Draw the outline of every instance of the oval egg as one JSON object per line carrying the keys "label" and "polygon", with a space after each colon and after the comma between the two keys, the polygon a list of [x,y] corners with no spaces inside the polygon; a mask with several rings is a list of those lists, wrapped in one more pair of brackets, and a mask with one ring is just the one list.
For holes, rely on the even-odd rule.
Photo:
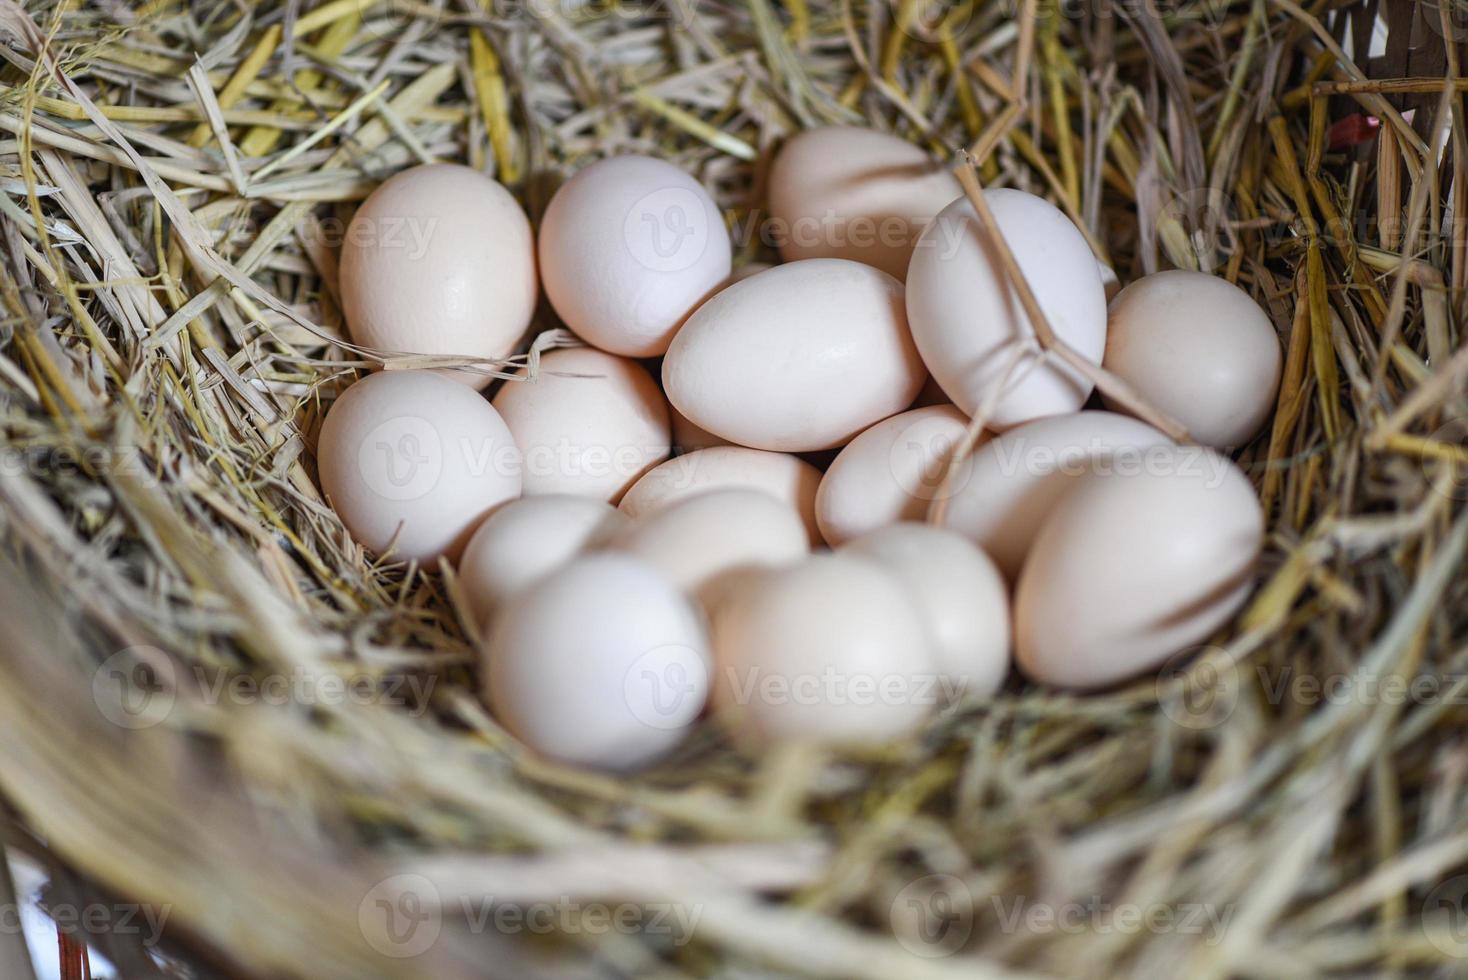
{"label": "oval egg", "polygon": [[554,194],[541,223],[539,249],[542,276],[549,300],[559,316],[581,339],[613,353],[634,357],[661,355],[687,315],[730,275],[732,246],[720,211],[703,186],[685,172],[667,162],[644,156],[619,156],[598,161],[573,176]]}
{"label": "oval egg", "polygon": [[952,453],[962,443],[970,421],[951,404],[915,409],[895,415],[865,430],[840,451],[823,476],[816,496],[816,516],[823,537],[833,547],[864,533],[903,520],[923,520],[932,501],[943,492],[943,481]]}
{"label": "oval egg", "polygon": [[[1034,329],[997,258],[970,202],[965,197],[950,204],[928,227],[915,250],[907,279],[907,308],[913,336],[926,367],[956,405],[972,418],[984,407],[986,426],[1001,430],[1040,417],[1074,412],[1086,401],[1093,387],[1087,379],[1054,357],[1042,362]],[[1053,331],[1083,357],[1100,365],[1106,342],[1106,299],[1097,262],[1082,234],[1060,210],[1037,196],[1009,188],[987,191],[984,196],[1002,235]]]}
{"label": "oval egg", "polygon": [[507,381],[492,400],[524,454],[524,491],[527,496],[554,493],[576,494],[615,503],[634,482],[671,454],[671,427],[667,404],[651,375],[637,362],[590,348],[554,349],[540,357],[538,377],[533,381]]}
{"label": "oval egg", "polygon": [[907,407],[917,394],[925,375],[907,328],[901,283],[871,266],[839,259],[812,259],[774,267],[726,288],[698,309],[677,334],[663,363],[663,382],[670,402],[693,423],[736,444],[769,450],[797,452],[839,447],[864,428]]}
{"label": "oval egg", "polygon": [[1037,537],[1016,590],[1016,659],[1027,675],[1040,682],[1073,689],[1099,689],[1160,666],[1172,657],[1203,641],[1238,609],[1249,593],[1263,540],[1264,518],[1256,493],[1241,471],[1222,456],[1196,447],[1152,455],[1148,468],[1088,477],[1057,506]]}
{"label": "oval egg", "polygon": [[1088,411],[1036,420],[1003,433],[973,452],[952,485],[949,498],[932,502],[931,513],[942,525],[959,532],[980,546],[1012,582],[1018,576],[1035,537],[1051,512],[1080,479],[1094,473],[1108,473],[1124,466],[1140,468],[1148,452],[1173,445],[1165,435],[1138,420],[1108,412]]}
{"label": "oval egg", "polygon": [[972,543],[952,531],[921,523],[896,523],[856,538],[841,550],[881,562],[903,582],[925,620],[938,668],[948,682],[944,694],[950,699],[991,696],[1002,686],[1010,666],[1011,626],[1008,587],[992,561]]}
{"label": "oval egg", "polygon": [[517,499],[499,507],[480,524],[463,551],[457,570],[462,591],[476,623],[484,625],[493,610],[514,594],[588,549],[608,541],[628,523],[628,519],[608,503],[588,497],[552,494]]}
{"label": "oval egg", "polygon": [[661,509],[625,529],[609,545],[646,563],[687,594],[698,595],[727,573],[750,568],[778,566],[798,561],[809,553],[808,533],[798,513],[787,503],[756,489],[729,487],[698,493]]}
{"label": "oval egg", "polygon": [[355,540],[380,556],[391,546],[393,556],[428,563],[442,555],[455,559],[482,518],[495,507],[521,493],[521,458],[509,429],[494,408],[473,389],[428,371],[388,371],[371,374],[350,385],[332,405],[321,427],[316,454],[322,491]]}
{"label": "oval egg", "polygon": [[710,617],[715,664],[714,703],[721,720],[737,736],[757,742],[796,740],[838,745],[874,745],[915,732],[942,699],[935,660],[921,615],[903,584],[881,564],[855,555],[816,555],[798,564],[745,576],[721,596]]}
{"label": "oval egg", "polygon": [[677,590],[647,566],[623,555],[597,554],[579,558],[527,588],[494,619],[484,649],[486,698],[498,722],[533,750],[558,761],[619,772],[645,765],[677,747],[698,717],[707,699],[710,661],[707,636],[701,616]]}
{"label": "oval egg", "polygon": [[814,258],[844,258],[874,266],[900,280],[905,278],[913,248],[924,228],[946,206],[964,193],[955,176],[920,148],[896,136],[864,127],[828,126],[807,130],[790,138],[775,157],[769,175],[769,215],[782,257],[787,261]]}
{"label": "oval egg", "polygon": [[[515,198],[496,181],[468,167],[434,163],[401,171],[374,190],[357,210],[345,234],[339,262],[339,294],[353,341],[363,346],[385,352],[501,358],[511,353],[531,321],[537,298],[535,247],[529,221]],[[443,374],[480,389],[493,380],[488,373],[445,369]]]}
{"label": "oval egg", "polygon": [[636,521],[671,503],[709,490],[726,487],[746,487],[762,491],[790,505],[802,519],[812,545],[821,541],[815,515],[815,501],[822,473],[809,463],[792,455],[734,446],[717,446],[691,452],[665,462],[651,470],[626,493],[618,506],[621,511]]}
{"label": "oval egg", "polygon": [[1146,401],[1182,422],[1191,437],[1204,445],[1227,449],[1248,442],[1266,424],[1274,408],[1282,370],[1281,344],[1269,317],[1247,293],[1227,280],[1205,273],[1177,270],[1155,273],[1124,287],[1111,304],[1104,367],[1131,384]]}

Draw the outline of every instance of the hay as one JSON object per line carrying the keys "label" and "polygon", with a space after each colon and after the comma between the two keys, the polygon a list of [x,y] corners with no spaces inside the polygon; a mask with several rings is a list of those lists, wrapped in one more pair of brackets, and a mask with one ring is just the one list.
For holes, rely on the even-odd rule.
{"label": "hay", "polygon": [[[1061,17],[1054,2],[877,3],[449,3],[79,4],[1,0],[0,132],[4,579],[0,747],[4,837],[84,894],[172,911],[159,960],[114,933],[90,937],[133,977],[194,972],[319,978],[755,974],[766,971],[836,977],[1452,975],[1468,951],[1445,912],[1468,892],[1468,749],[1461,735],[1468,660],[1468,353],[1460,334],[1468,275],[1468,140],[1452,5],[1391,4],[1387,56],[1367,59],[1375,2],[1101,2]],[[334,243],[351,205],[388,173],[424,159],[458,159],[498,174],[538,217],[559,177],[612,150],[652,152],[699,174],[740,229],[753,228],[770,147],[804,125],[862,121],[897,132],[957,163],[967,150],[982,180],[1046,193],[1070,214],[1124,281],[1167,266],[1213,270],[1251,291],[1279,325],[1288,355],[1273,429],[1239,455],[1271,514],[1259,591],[1211,647],[1121,691],[1078,699],[1015,684],[995,701],[946,711],[919,740],[862,758],[794,750],[741,756],[709,729],[657,771],[624,780],[572,772],[523,754],[474,698],[472,640],[439,571],[374,561],[350,541],[314,489],[310,443],[324,409],[358,369],[425,362],[346,344],[335,289]],[[380,900],[442,928],[413,958],[384,955],[370,916]],[[698,914],[696,930],[595,928],[596,902]],[[548,932],[465,921],[487,896],[567,911]],[[101,683],[152,676],[140,716],[109,723]],[[1329,146],[1335,121],[1358,111],[1380,120],[1375,146]],[[323,698],[324,678],[346,678],[371,696]],[[740,261],[764,254],[746,235]]]}

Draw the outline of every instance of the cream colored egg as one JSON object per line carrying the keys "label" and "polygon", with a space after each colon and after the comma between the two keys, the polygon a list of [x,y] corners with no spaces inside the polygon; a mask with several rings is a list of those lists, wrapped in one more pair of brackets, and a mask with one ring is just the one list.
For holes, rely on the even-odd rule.
{"label": "cream colored egg", "polygon": [[644,156],[621,156],[598,161],[575,175],[556,192],[546,210],[540,230],[539,255],[547,295],[562,320],[584,340],[613,353],[637,357],[661,355],[684,319],[730,275],[732,246],[721,213],[705,189],[692,177],[670,163]]}
{"label": "cream colored egg", "polygon": [[916,731],[943,698],[941,680],[922,616],[904,585],[881,563],[851,555],[816,555],[799,564],[745,576],[713,608],[711,626],[715,662],[714,705],[723,722],[739,737],[760,741],[802,740],[835,745],[872,745],[902,737]]}
{"label": "cream colored egg", "polygon": [[1246,443],[1262,429],[1274,410],[1282,368],[1281,346],[1273,325],[1259,305],[1243,290],[1221,278],[1205,273],[1177,270],[1153,274],[1126,286],[1112,302],[1104,366],[1131,384],[1150,403],[1180,421],[1196,442],[1226,449]]}
{"label": "cream colored egg", "polygon": [[620,771],[643,766],[675,749],[694,724],[707,700],[710,660],[707,636],[702,617],[676,589],[650,568],[628,556],[601,553],[578,558],[524,590],[495,617],[485,648],[486,698],[498,722],[534,750],[552,759],[593,768]]}
{"label": "cream colored egg", "polygon": [[1019,574],[1036,534],[1060,501],[1083,477],[1145,467],[1150,453],[1172,447],[1171,439],[1142,422],[1109,412],[1089,411],[1033,421],[1004,433],[973,452],[954,481],[950,497],[932,502],[929,513],[979,545],[1012,582]]}
{"label": "cream colored egg", "polygon": [[1011,629],[1008,586],[991,560],[970,541],[947,529],[919,523],[898,523],[870,532],[850,542],[841,550],[871,558],[889,568],[907,587],[924,618],[939,667],[948,683],[946,693],[951,698],[986,698],[1001,688],[1010,666]]}
{"label": "cream colored egg", "polygon": [[554,350],[542,356],[535,381],[508,381],[492,400],[525,456],[524,489],[526,496],[555,493],[585,496],[613,503],[646,472],[671,455],[671,428],[667,404],[651,375],[637,362],[587,347]]}
{"label": "cream colored egg", "polygon": [[813,258],[844,258],[869,264],[901,280],[906,276],[909,260],[918,237],[935,215],[964,192],[952,173],[918,146],[898,137],[869,128],[832,126],[806,130],[788,140],[776,156],[769,175],[770,222],[785,261]]}
{"label": "cream colored egg", "polygon": [[[895,415],[865,430],[840,451],[823,476],[816,498],[816,516],[823,538],[833,546],[870,531],[903,520],[923,520],[932,501],[944,493],[944,478],[953,452],[961,445],[970,421],[952,405],[919,408]],[[957,474],[959,486],[963,485],[962,474]],[[960,466],[967,469],[967,459]]]}
{"label": "cream colored egg", "polygon": [[493,610],[514,594],[588,549],[605,543],[622,530],[629,520],[609,504],[592,498],[557,494],[549,494],[514,500],[496,509],[476,530],[466,546],[458,566],[460,585],[476,623],[485,624]]}
{"label": "cream colored egg", "polygon": [[[970,202],[965,197],[950,204],[925,231],[914,253],[907,279],[907,308],[913,337],[929,371],[959,408],[972,417],[984,406],[988,425],[1001,430],[1036,418],[1076,411],[1087,399],[1093,387],[1085,377],[1053,356],[1043,361],[1031,322],[993,251]],[[1106,342],[1106,301],[1098,265],[1083,235],[1060,210],[1039,197],[1015,189],[996,189],[984,195],[997,225],[1054,333],[1092,363],[1101,364]]]}
{"label": "cream colored egg", "polygon": [[736,486],[702,492],[673,503],[624,529],[609,546],[639,559],[661,572],[669,581],[690,595],[697,595],[726,573],[752,567],[772,567],[796,562],[808,554],[810,547],[805,524],[790,504],[761,491]]}
{"label": "cream colored egg", "polygon": [[799,514],[813,545],[821,542],[815,515],[815,501],[822,473],[810,464],[792,455],[732,446],[720,446],[695,451],[670,460],[652,469],[627,492],[620,502],[619,509],[636,521],[674,502],[708,490],[726,487],[745,487],[762,491],[789,505]]}
{"label": "cream colored egg", "polygon": [[701,306],[677,334],[662,365],[664,387],[672,404],[693,423],[734,443],[761,449],[796,452],[839,447],[864,428],[909,406],[924,381],[924,372],[908,332],[900,282],[868,265],[837,259],[812,259],[778,266],[730,286]]}
{"label": "cream colored egg", "polygon": [[521,456],[506,425],[492,406],[473,389],[430,371],[391,371],[370,375],[352,384],[331,407],[321,427],[316,452],[322,491],[354,538],[375,554],[430,563],[441,555],[455,559],[482,518],[495,507],[518,496],[521,490]]}
{"label": "cream colored egg", "polygon": [[[339,265],[340,297],[354,342],[384,352],[502,358],[512,352],[531,321],[537,298],[535,247],[529,222],[517,201],[496,181],[468,167],[436,163],[404,170],[377,187],[357,210],[345,234]],[[457,380],[481,389],[493,379],[487,372],[464,369],[443,372]]]}
{"label": "cream colored egg", "polygon": [[1019,666],[1034,680],[1066,688],[1085,689],[1104,687],[1157,668],[1173,656],[1203,642],[1240,607],[1252,586],[1263,537],[1264,519],[1256,493],[1241,471],[1223,457],[1199,448],[1177,448],[1155,456],[1149,468],[1089,477],[1057,507],[1038,535],[1019,583],[1016,598],[1016,653]]}

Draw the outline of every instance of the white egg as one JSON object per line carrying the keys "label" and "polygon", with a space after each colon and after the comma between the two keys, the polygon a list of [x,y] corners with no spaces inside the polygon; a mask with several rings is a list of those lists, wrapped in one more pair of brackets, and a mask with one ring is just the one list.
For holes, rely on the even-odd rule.
{"label": "white egg", "polygon": [[677,501],[708,490],[724,487],[745,487],[763,491],[788,504],[800,515],[812,544],[818,544],[821,540],[815,516],[815,501],[822,473],[809,463],[793,455],[733,446],[717,446],[691,452],[667,461],[651,470],[626,493],[618,508],[635,520]]}
{"label": "white egg", "polygon": [[689,594],[698,594],[724,574],[745,568],[775,566],[796,562],[809,553],[809,541],[804,523],[791,505],[759,490],[737,487],[727,487],[696,494],[661,508],[618,534],[609,546],[640,559],[661,572],[668,580]]}
{"label": "white egg", "polygon": [[923,520],[932,501],[944,492],[944,479],[950,458],[966,434],[970,420],[950,404],[916,409],[895,415],[867,429],[841,450],[824,474],[816,498],[816,515],[823,538],[834,546],[866,532],[903,520]]}
{"label": "white egg", "polygon": [[643,156],[618,156],[594,163],[567,181],[554,195],[542,220],[539,242],[540,265],[546,292],[558,315],[584,340],[613,353],[637,357],[661,355],[686,317],[730,275],[731,245],[721,213],[705,189],[688,174],[667,162]]}
{"label": "white egg", "polygon": [[1144,466],[1148,452],[1172,447],[1171,439],[1142,422],[1109,412],[1087,411],[1036,420],[1003,433],[974,452],[957,475],[949,498],[932,502],[929,509],[935,517],[942,511],[941,523],[979,544],[1011,581],[1017,578],[1034,539],[1051,512],[1080,479],[1088,475]]}
{"label": "white egg", "polygon": [[[907,280],[907,309],[913,337],[929,371],[959,408],[971,417],[992,400],[986,424],[999,430],[1037,418],[1076,411],[1093,390],[1090,381],[1052,355],[1042,358],[1032,324],[989,244],[972,204],[963,197],[949,205],[927,228],[914,252]],[[997,189],[984,194],[997,226],[1054,332],[1086,359],[1100,365],[1106,342],[1106,301],[1098,264],[1083,235],[1061,211],[1039,197],[1017,190]]]}
{"label": "white egg", "polygon": [[484,625],[495,608],[519,591],[586,550],[608,541],[628,523],[628,519],[609,504],[589,497],[551,494],[524,498],[504,504],[488,516],[470,538],[457,567],[460,585],[476,623]]}
{"label": "white egg", "polygon": [[876,745],[915,732],[943,698],[941,679],[923,618],[907,589],[886,567],[867,558],[844,555],[816,555],[797,565],[743,575],[711,611],[715,664],[714,701],[720,718],[737,736],[758,741],[800,740],[839,745]]}
{"label": "white egg", "polygon": [[841,550],[869,557],[885,565],[907,586],[926,623],[940,670],[949,681],[948,692],[952,697],[989,697],[1002,686],[1010,666],[1011,627],[1007,584],[991,559],[968,540],[949,530],[919,523],[899,523],[875,530],[852,541]]}
{"label": "white egg", "polygon": [[390,371],[370,375],[352,384],[331,407],[318,435],[317,458],[322,491],[354,538],[375,554],[430,562],[442,555],[455,559],[482,518],[496,506],[521,494],[521,458],[510,431],[494,408],[474,389],[428,371]]}
{"label": "white egg", "polygon": [[649,567],[627,556],[602,553],[580,557],[519,593],[494,619],[485,647],[487,700],[497,720],[525,744],[545,756],[572,764],[617,771],[640,767],[668,753],[682,741],[698,717],[707,699],[710,662],[706,631],[700,615],[675,588]]}
{"label": "white egg", "polygon": [[527,496],[554,493],[580,495],[615,503],[630,485],[671,454],[671,427],[667,404],[653,378],[640,363],[590,348],[553,349],[541,357],[539,373],[534,381],[507,381],[492,400],[525,456],[524,491]]}
{"label": "white egg", "polygon": [[674,407],[698,426],[735,444],[770,450],[797,452],[830,449],[844,444],[862,429],[909,406],[926,377],[907,327],[901,282],[871,266],[840,259],[811,259],[774,267],[726,288],[700,307],[678,333],[661,367],[665,390]]}
{"label": "white egg", "polygon": [[[466,166],[438,164],[409,168],[384,181],[358,208],[343,239],[339,272],[341,300],[353,339],[363,346],[387,352],[501,358],[512,352],[531,321],[538,294],[534,243],[529,221],[515,198],[496,181]],[[493,377],[484,371],[446,370],[444,375],[482,389]]]}

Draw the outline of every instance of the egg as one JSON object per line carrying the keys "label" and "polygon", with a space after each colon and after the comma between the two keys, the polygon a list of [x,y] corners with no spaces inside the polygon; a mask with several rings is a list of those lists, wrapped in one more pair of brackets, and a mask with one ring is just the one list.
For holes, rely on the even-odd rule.
{"label": "egg", "polygon": [[769,175],[769,202],[771,230],[785,261],[814,258],[843,258],[868,264],[903,280],[915,243],[928,222],[964,191],[952,173],[915,144],[878,130],[845,126],[826,126],[805,131],[789,139],[774,158]]}
{"label": "egg", "polygon": [[800,516],[812,544],[821,542],[815,515],[815,501],[822,473],[810,464],[792,455],[732,446],[720,446],[694,451],[665,462],[651,470],[626,493],[618,506],[621,511],[636,520],[676,501],[713,489],[725,487],[746,487],[763,491],[788,504]]}
{"label": "egg", "polygon": [[791,504],[761,491],[739,487],[727,487],[696,494],[666,506],[625,529],[609,546],[639,559],[661,572],[667,580],[687,593],[697,595],[726,573],[753,567],[777,566],[798,561],[809,553],[810,548],[806,527]]}
{"label": "egg", "polygon": [[[378,186],[358,208],[345,233],[339,261],[339,294],[353,341],[363,346],[385,352],[503,358],[512,352],[531,321],[537,299],[535,247],[528,218],[512,195],[494,180],[464,165],[434,164],[405,169]],[[444,370],[445,376],[482,389],[493,377],[477,370]]]}
{"label": "egg", "polygon": [[713,703],[720,718],[737,737],[755,742],[797,740],[842,746],[879,744],[915,732],[942,698],[941,680],[922,616],[902,582],[881,564],[855,555],[816,555],[799,564],[743,576],[710,613],[715,670]]}
{"label": "egg", "polygon": [[1011,581],[1017,577],[1039,529],[1064,496],[1089,474],[1142,468],[1150,453],[1173,446],[1171,440],[1150,426],[1129,417],[1101,411],[1088,411],[1036,420],[1001,434],[972,453],[952,485],[949,498],[932,502],[930,512],[943,525],[961,533],[980,546]]}
{"label": "egg", "polygon": [[[970,421],[951,405],[914,409],[891,417],[865,430],[842,449],[823,475],[816,497],[816,516],[823,538],[834,546],[864,533],[903,520],[923,520],[932,500],[944,492],[943,483],[950,458],[965,436]],[[960,466],[966,468],[971,464],[966,459]]]}
{"label": "egg", "polygon": [[530,586],[496,616],[484,648],[486,698],[497,721],[529,747],[554,760],[592,768],[619,771],[645,766],[678,746],[694,723],[707,700],[710,671],[708,639],[702,617],[675,588],[647,566],[626,556],[602,553],[581,557]]}
{"label": "egg", "polygon": [[457,568],[461,588],[476,623],[485,624],[493,610],[514,594],[588,549],[607,542],[630,521],[609,504],[592,498],[555,494],[516,499],[496,509],[476,530],[466,546]]}
{"label": "egg", "polygon": [[768,450],[798,452],[838,447],[871,424],[909,406],[926,377],[907,328],[901,283],[885,273],[863,264],[839,259],[810,259],[774,267],[724,289],[697,310],[677,334],[662,365],[664,387],[673,406],[695,424],[736,444]]}
{"label": "egg", "polygon": [[1132,385],[1149,403],[1179,420],[1198,443],[1228,449],[1248,442],[1268,421],[1275,405],[1282,368],[1281,346],[1272,322],[1256,302],[1240,288],[1219,277],[1199,272],[1176,270],[1152,274],[1126,286],[1111,304],[1104,366]]}
{"label": "egg", "polygon": [[581,339],[610,352],[639,358],[662,354],[687,315],[731,274],[731,244],[720,211],[703,186],[685,172],[667,162],[643,156],[618,156],[596,162],[571,178],[553,195],[540,225],[539,254],[546,293],[557,314]]}
{"label": "egg", "polygon": [[947,682],[945,693],[952,698],[989,697],[1002,686],[1010,665],[1011,622],[1007,584],[991,560],[971,542],[952,531],[920,523],[897,523],[872,531],[848,543],[841,551],[871,558],[886,566],[906,587],[923,616],[940,672]]}
{"label": "egg", "polygon": [[366,376],[348,387],[329,409],[319,434],[316,455],[322,491],[355,540],[376,554],[429,563],[440,556],[456,558],[481,519],[495,507],[521,493],[521,458],[509,429],[494,408],[472,388],[427,371],[387,371]]}
{"label": "egg", "polygon": [[1038,534],[1016,590],[1016,661],[1036,681],[1065,688],[1090,689],[1108,686],[1164,664],[1168,659],[1205,640],[1237,610],[1249,593],[1263,540],[1264,516],[1253,488],[1240,470],[1222,456],[1191,446],[1153,455],[1145,468],[1088,477],[1060,503]]}
{"label": "egg", "polygon": [[[1033,328],[967,197],[948,205],[928,227],[915,250],[907,279],[907,310],[914,340],[928,369],[956,405],[971,417],[985,406],[987,426],[1002,430],[1036,418],[1076,411],[1090,396],[1092,383],[1053,355],[1043,357]],[[994,220],[1054,333],[1089,361],[1100,365],[1105,348],[1107,323],[1105,294],[1096,260],[1082,234],[1061,211],[1039,197],[1018,190],[998,189],[984,193]]]}
{"label": "egg", "polygon": [[671,454],[671,425],[667,404],[651,375],[639,363],[588,347],[553,350],[541,356],[537,379],[506,382],[492,400],[525,456],[524,489],[526,496],[555,493],[579,495],[615,503],[632,483]]}

